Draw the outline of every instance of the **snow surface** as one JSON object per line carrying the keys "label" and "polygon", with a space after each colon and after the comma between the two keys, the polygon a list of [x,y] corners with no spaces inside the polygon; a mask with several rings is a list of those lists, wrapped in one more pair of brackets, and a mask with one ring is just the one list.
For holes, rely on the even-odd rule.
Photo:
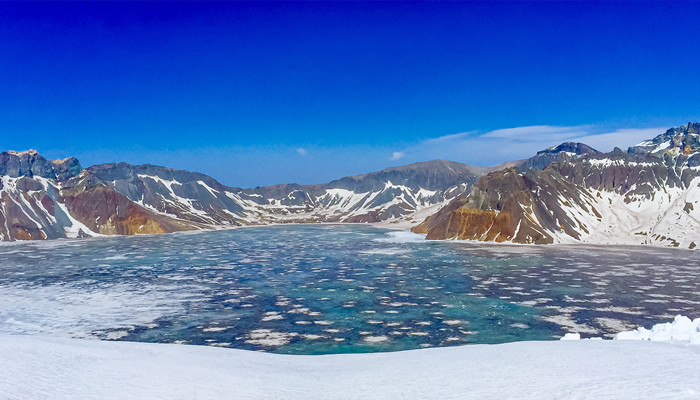
{"label": "snow surface", "polygon": [[[293,356],[212,347],[71,339],[42,336],[0,334],[0,399],[123,399],[128,398],[173,399],[454,399],[461,398],[496,399],[510,398],[527,399],[614,399],[649,398],[700,399],[700,369],[696,366],[700,355],[700,330],[700,320],[677,316],[673,322],[621,333],[613,340],[578,340],[581,335],[569,333],[559,341],[522,342],[494,345],[474,345],[384,353]],[[373,337],[371,341],[381,342],[381,337]]]}
{"label": "snow surface", "polygon": [[637,330],[618,333],[615,337],[616,340],[637,340],[662,341],[687,342],[693,344],[700,344],[700,317],[693,320],[685,316],[677,315],[673,322],[654,325],[650,330],[640,326]]}
{"label": "snow surface", "polygon": [[384,353],[307,356],[292,356],[200,346],[101,341],[30,336],[0,335],[0,398],[7,399],[305,399],[562,399],[646,399],[653,398],[700,399],[699,346],[643,341],[571,341],[523,342],[495,345],[475,345]]}

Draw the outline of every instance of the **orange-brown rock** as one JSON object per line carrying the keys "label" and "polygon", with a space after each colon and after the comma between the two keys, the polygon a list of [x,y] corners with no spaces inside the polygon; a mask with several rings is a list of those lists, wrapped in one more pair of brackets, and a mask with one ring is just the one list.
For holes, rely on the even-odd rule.
{"label": "orange-brown rock", "polygon": [[498,213],[494,211],[477,209],[461,208],[455,211],[453,216],[456,220],[456,226],[459,226],[460,230],[456,238],[459,239],[467,239],[493,241],[501,242],[513,238],[515,226],[511,212],[502,212]]}
{"label": "orange-brown rock", "polygon": [[546,244],[555,241],[548,231],[564,231],[574,237],[578,234],[570,227],[575,224],[557,202],[556,194],[570,192],[577,189],[570,183],[551,171],[544,173],[533,171],[519,173],[513,168],[491,173],[481,178],[477,184],[473,186],[469,196],[455,200],[411,230],[418,233],[426,233],[426,239],[467,239],[485,241]]}
{"label": "orange-brown rock", "polygon": [[411,228],[411,231],[415,233],[427,234],[426,238],[431,240],[453,238],[459,231],[455,225],[451,224],[452,213],[466,203],[466,198],[462,197],[458,197],[453,200],[435,214],[428,217],[420,224]]}
{"label": "orange-brown rock", "polygon": [[137,234],[149,234],[173,232],[193,229],[193,227],[182,223],[169,217],[160,215],[145,209],[132,202],[126,197],[110,187],[100,184],[93,186],[82,184],[78,187],[68,188],[62,191],[63,199],[71,215],[87,226],[90,230],[104,234],[130,235]]}

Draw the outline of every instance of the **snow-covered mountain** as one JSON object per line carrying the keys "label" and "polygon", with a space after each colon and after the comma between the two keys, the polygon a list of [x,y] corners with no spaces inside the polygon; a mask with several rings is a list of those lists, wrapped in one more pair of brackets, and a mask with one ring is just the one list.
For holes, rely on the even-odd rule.
{"label": "snow-covered mountain", "polygon": [[133,165],[122,163],[97,165],[84,169],[76,159],[49,161],[34,151],[0,153],[0,236],[3,240],[36,239],[121,234],[159,233],[199,229],[216,229],[243,225],[294,222],[357,222],[416,223],[468,190],[480,175],[501,167],[481,168],[448,161],[438,160],[385,169],[379,172],[347,177],[320,185],[278,185],[248,189],[229,187],[204,174],[150,165]]}
{"label": "snow-covered mountain", "polygon": [[700,243],[700,123],[688,123],[628,149],[602,153],[580,143],[567,143],[538,152],[534,157],[493,167],[478,167],[442,160],[417,163],[339,179],[326,184],[308,185],[286,184],[246,189],[227,186],[204,174],[151,165],[103,164],[84,169],[75,158],[49,161],[34,151],[0,153],[0,236],[2,240],[37,239],[121,234],[160,233],[201,229],[220,229],[233,226],[297,222],[377,222],[410,226],[422,221],[413,231],[426,233],[428,239],[471,239],[485,241],[525,243],[566,243],[570,242],[654,244],[693,248]]}
{"label": "snow-covered mountain", "polygon": [[193,225],[166,218],[136,205],[123,195],[82,168],[77,159],[73,158],[51,161],[47,160],[35,151],[0,153],[0,236],[4,240],[27,240],[90,236],[104,234],[160,233],[191,229]]}
{"label": "snow-covered mountain", "polygon": [[106,164],[88,168],[88,173],[102,181],[140,206],[155,213],[178,220],[214,227],[230,225],[295,222],[379,222],[411,218],[412,213],[441,204],[465,192],[478,178],[466,164],[437,160],[391,168],[368,174],[347,177],[320,185],[301,185],[293,184],[277,185],[247,189],[228,187],[205,175],[150,165]]}
{"label": "snow-covered mountain", "polygon": [[[540,153],[517,168],[511,168],[493,172],[483,177],[472,188],[469,195],[458,198],[412,230],[427,234],[428,239],[470,239],[484,241],[524,243],[564,243],[575,242],[628,244],[655,244],[694,249],[700,242],[700,123],[690,124],[671,129],[653,139],[629,148],[627,152],[617,149],[609,153],[600,153],[582,145],[566,144]],[[549,157],[549,162],[543,167],[542,155]]]}

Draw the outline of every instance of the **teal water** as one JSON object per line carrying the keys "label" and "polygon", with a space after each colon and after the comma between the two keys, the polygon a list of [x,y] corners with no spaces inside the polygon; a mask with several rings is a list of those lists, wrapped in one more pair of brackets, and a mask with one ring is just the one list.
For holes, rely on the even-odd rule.
{"label": "teal water", "polygon": [[664,322],[679,314],[700,317],[700,253],[673,249],[632,247],[487,245],[458,242],[427,242],[417,235],[357,225],[288,225],[199,233],[0,244],[0,332],[219,346],[284,353],[303,354],[404,350],[424,347],[555,339],[572,330],[585,336],[609,336],[621,330]]}

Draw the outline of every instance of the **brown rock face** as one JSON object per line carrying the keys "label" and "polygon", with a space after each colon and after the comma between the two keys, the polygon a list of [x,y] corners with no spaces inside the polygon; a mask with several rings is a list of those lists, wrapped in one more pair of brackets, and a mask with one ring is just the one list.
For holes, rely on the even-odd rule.
{"label": "brown rock face", "polygon": [[580,223],[567,214],[558,201],[558,195],[574,199],[581,207],[590,207],[589,195],[554,171],[529,171],[519,173],[513,168],[491,173],[481,178],[479,182],[473,186],[469,196],[453,202],[412,230],[418,233],[427,233],[426,239],[466,239],[486,241],[545,244],[553,243],[554,239],[547,231],[560,231],[574,237],[580,236],[573,227],[579,227]]}
{"label": "brown rock face", "polygon": [[[411,231],[415,233],[427,234],[427,239],[436,239],[436,240],[455,237],[458,231],[450,221],[455,211],[466,203],[466,198],[462,197],[458,197],[449,203],[435,214],[426,218],[424,222],[412,228]],[[451,231],[448,229],[454,229]]]}
{"label": "brown rock face", "polygon": [[30,210],[36,206],[34,199],[25,194],[12,196],[4,191],[0,196],[0,236],[5,240],[37,240],[46,239],[47,236],[32,218],[28,216],[26,210]]}
{"label": "brown rock face", "polygon": [[71,215],[87,226],[90,230],[103,234],[111,234],[124,235],[164,233],[194,229],[170,218],[156,214],[137,205],[110,187],[103,185],[98,185],[91,187],[78,187],[62,190],[63,199]]}
{"label": "brown rock face", "polygon": [[138,209],[140,207],[131,204],[127,210],[125,218],[120,219],[116,222],[115,226],[117,234],[127,235],[144,234],[167,233],[160,224],[160,223],[150,217],[150,216]]}
{"label": "brown rock face", "polygon": [[381,221],[377,211],[371,211],[366,214],[350,217],[343,222],[354,223],[373,223]]}
{"label": "brown rock face", "polygon": [[495,211],[487,210],[464,208],[457,209],[454,216],[460,229],[457,239],[471,239],[503,242],[501,241],[512,239],[514,232],[514,227],[512,223],[512,217],[511,213],[507,212],[496,213]]}

